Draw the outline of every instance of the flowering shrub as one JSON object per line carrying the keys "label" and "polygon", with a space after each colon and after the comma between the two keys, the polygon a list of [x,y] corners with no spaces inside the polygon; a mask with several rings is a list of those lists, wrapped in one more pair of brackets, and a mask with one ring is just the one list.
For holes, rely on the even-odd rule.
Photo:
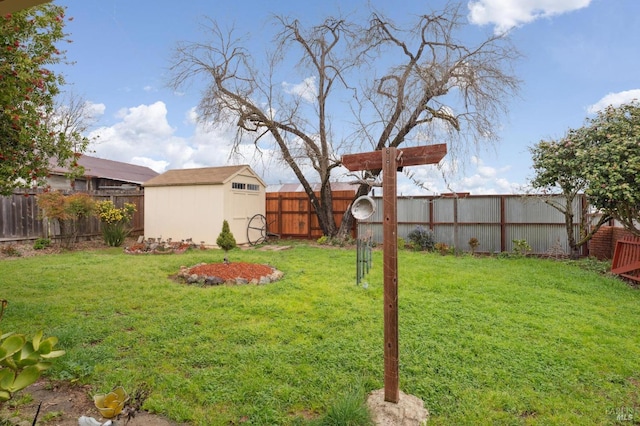
{"label": "flowering shrub", "polygon": [[43,211],[43,215],[49,220],[57,221],[60,227],[60,241],[63,246],[70,249],[76,242],[78,232],[81,221],[91,216],[94,210],[94,200],[87,193],[77,193],[69,195],[65,195],[59,191],[48,191],[37,196],[37,201],[38,205]]}
{"label": "flowering shrub", "polygon": [[134,203],[125,203],[122,208],[116,208],[111,200],[96,202],[96,214],[102,224],[102,233],[104,240],[109,246],[116,247],[120,246],[131,231],[129,224],[132,217],[137,208]]}

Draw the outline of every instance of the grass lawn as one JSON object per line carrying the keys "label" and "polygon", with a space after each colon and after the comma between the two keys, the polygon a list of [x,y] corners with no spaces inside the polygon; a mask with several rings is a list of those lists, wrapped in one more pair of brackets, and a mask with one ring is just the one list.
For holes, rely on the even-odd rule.
{"label": "grass lawn", "polygon": [[[360,392],[363,402],[367,392],[383,387],[382,252],[375,252],[367,288],[355,286],[355,250],[324,248],[295,244],[292,249],[281,251],[233,250],[230,261],[269,263],[285,273],[283,280],[268,285],[201,287],[179,284],[168,278],[183,265],[222,261],[223,252],[211,250],[164,256],[125,255],[120,248],[0,261],[0,297],[10,300],[0,328],[31,335],[40,329],[59,338],[66,355],[57,359],[47,374],[54,379],[71,379],[92,385],[97,393],[121,384],[129,391],[144,382],[153,390],[144,408],[174,419],[200,425],[256,424],[302,425],[323,414],[341,400]],[[619,281],[563,262],[527,258],[517,259],[458,257],[403,251],[399,252],[400,389],[423,399],[431,415],[429,425],[496,424],[568,425],[613,424],[621,411],[640,419],[640,292]]]}

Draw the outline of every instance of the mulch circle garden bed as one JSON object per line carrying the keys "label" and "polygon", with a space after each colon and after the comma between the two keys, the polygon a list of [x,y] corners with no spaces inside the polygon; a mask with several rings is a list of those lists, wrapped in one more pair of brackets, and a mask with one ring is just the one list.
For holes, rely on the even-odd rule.
{"label": "mulch circle garden bed", "polygon": [[253,284],[257,285],[266,284],[276,281],[282,278],[283,274],[282,272],[268,265],[240,262],[230,262],[228,263],[204,263],[196,265],[192,267],[181,267],[180,271],[177,275],[177,279],[188,284],[195,284],[207,286],[226,284]]}

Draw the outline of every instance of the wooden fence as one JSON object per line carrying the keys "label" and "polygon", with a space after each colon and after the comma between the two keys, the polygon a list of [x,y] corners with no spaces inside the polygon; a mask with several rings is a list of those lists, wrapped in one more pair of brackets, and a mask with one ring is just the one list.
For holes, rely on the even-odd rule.
{"label": "wooden fence", "polygon": [[[43,211],[37,206],[37,191],[16,191],[12,196],[0,197],[0,242],[16,242],[46,237],[54,239],[60,236],[60,230],[57,221],[51,221],[43,216]],[[134,203],[137,209],[132,219],[132,234],[137,235],[143,233],[144,227],[144,198],[143,191],[97,191],[88,193],[97,201],[111,200],[115,206],[120,208],[126,203]],[[97,218],[93,217],[80,221],[78,237],[82,239],[89,239],[100,235],[100,223]]]}
{"label": "wooden fence", "polygon": [[[266,217],[269,232],[285,238],[317,239],[323,236],[317,217],[306,193],[302,192],[267,192],[266,197]],[[332,191],[334,216],[339,227],[344,214],[353,200],[355,191]]]}

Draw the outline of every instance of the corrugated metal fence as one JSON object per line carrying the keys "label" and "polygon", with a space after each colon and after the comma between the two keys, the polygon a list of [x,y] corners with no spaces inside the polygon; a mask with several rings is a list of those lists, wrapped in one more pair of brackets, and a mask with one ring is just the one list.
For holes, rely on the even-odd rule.
{"label": "corrugated metal fence", "polygon": [[[45,219],[37,204],[37,192],[31,191],[16,191],[12,196],[0,197],[0,242],[6,242],[32,240],[42,237],[54,238],[60,234],[59,225],[54,221],[49,221]],[[107,191],[96,191],[89,194],[98,201],[111,200],[119,208],[126,203],[134,203],[137,209],[132,219],[132,234],[136,235],[144,231],[144,196],[142,191],[120,191],[116,193]],[[97,218],[93,217],[80,222],[78,238],[90,238],[100,235],[100,223]]]}
{"label": "corrugated metal fence", "polygon": [[[470,251],[469,240],[474,237],[480,242],[476,252],[490,253],[512,251],[514,247],[513,240],[525,240],[532,248],[532,252],[537,254],[558,253],[570,253],[567,241],[564,215],[549,205],[541,197],[516,195],[479,195],[462,197],[399,197],[397,206],[398,228],[398,236],[407,239],[407,235],[419,225],[432,230],[436,240],[463,251]],[[374,241],[382,243],[383,206],[381,197],[375,197],[376,210],[372,217],[358,223],[358,235],[365,236],[371,235]],[[578,235],[581,217],[583,197],[577,197],[573,204],[574,215],[574,232]],[[557,201],[561,201],[562,197],[555,197]]]}

